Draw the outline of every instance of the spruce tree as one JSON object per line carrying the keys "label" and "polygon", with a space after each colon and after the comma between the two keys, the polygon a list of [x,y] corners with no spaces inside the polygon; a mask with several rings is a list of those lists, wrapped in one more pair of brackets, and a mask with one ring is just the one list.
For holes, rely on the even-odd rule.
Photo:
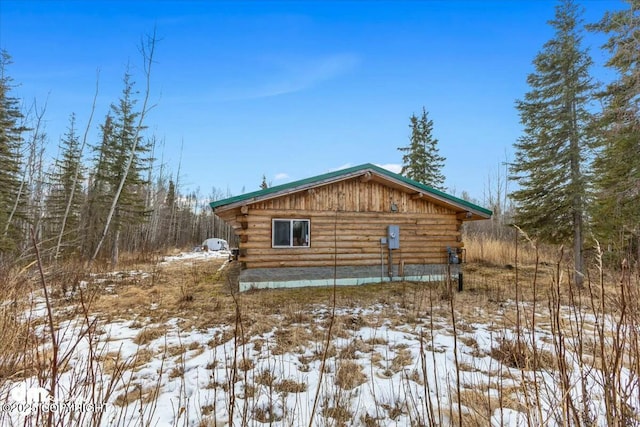
{"label": "spruce tree", "polygon": [[600,22],[590,28],[608,35],[609,39],[603,47],[611,54],[606,65],[616,73],[616,77],[599,95],[604,107],[602,114],[598,118],[596,128],[600,130],[597,143],[597,155],[594,162],[596,195],[592,214],[596,236],[604,242],[618,250],[630,250],[635,246],[640,259],[640,166],[640,151],[639,147],[640,135],[640,0],[632,0],[628,2],[628,8],[617,12],[607,12]]}
{"label": "spruce tree", "polygon": [[517,106],[524,129],[524,133],[515,144],[515,158],[510,167],[511,178],[519,184],[519,188],[510,195],[515,203],[515,223],[530,234],[545,242],[560,243],[573,242],[576,284],[581,286],[583,277],[583,241],[585,206],[588,196],[586,151],[591,141],[588,125],[592,118],[589,109],[594,89],[589,72],[592,61],[586,50],[581,47],[581,10],[572,0],[563,0],[556,6],[555,19],[548,22],[555,30],[555,36],[546,43],[534,60],[535,71],[528,76],[527,82],[530,87],[523,100],[517,101]]}
{"label": "spruce tree", "polygon": [[80,234],[81,216],[84,199],[83,186],[85,170],[82,164],[80,144],[76,131],[76,124],[75,115],[72,114],[67,132],[61,140],[59,148],[60,152],[59,157],[55,160],[53,170],[49,175],[50,190],[46,200],[46,225],[45,238],[46,246],[54,248],[54,258],[61,253],[69,253],[77,248]]}
{"label": "spruce tree", "polygon": [[20,246],[20,242],[26,238],[22,224],[26,221],[24,187],[22,173],[22,161],[21,150],[24,142],[23,134],[29,130],[23,124],[24,117],[19,108],[19,100],[12,96],[12,80],[6,73],[6,67],[11,64],[10,55],[5,51],[0,49],[0,256],[13,252]]}
{"label": "spruce tree", "polygon": [[438,144],[438,140],[434,138],[432,134],[433,128],[433,122],[429,119],[426,111],[423,106],[422,115],[418,118],[414,113],[410,118],[410,123],[411,133],[409,146],[397,148],[404,153],[402,160],[403,165],[401,173],[409,178],[426,185],[439,190],[445,190],[444,184],[445,178],[442,172],[443,165],[446,159],[439,154]]}
{"label": "spruce tree", "polygon": [[105,221],[109,207],[108,195],[109,191],[107,162],[109,142],[112,138],[113,127],[111,114],[107,114],[104,123],[100,125],[101,137],[101,141],[98,145],[93,147],[95,154],[93,161],[94,164],[88,180],[88,189],[86,211],[83,215],[84,231],[82,249],[83,254],[90,258],[100,238],[100,234],[104,227]]}
{"label": "spruce tree", "polygon": [[[99,226],[105,224],[102,233],[110,238],[112,263],[117,263],[121,231],[125,228],[143,222],[147,216],[145,200],[146,188],[149,184],[144,172],[148,170],[151,161],[149,144],[144,142],[139,121],[140,112],[136,110],[134,84],[129,73],[125,73],[123,91],[119,102],[112,105],[103,130],[102,144],[96,149],[97,153],[92,199]],[[106,227],[108,211],[115,200],[115,207],[109,228]],[[117,190],[122,183],[122,189],[118,195]]]}
{"label": "spruce tree", "polygon": [[270,187],[270,185],[271,184],[267,183],[266,175],[263,174],[262,179],[260,186],[261,191],[262,190],[266,189]]}

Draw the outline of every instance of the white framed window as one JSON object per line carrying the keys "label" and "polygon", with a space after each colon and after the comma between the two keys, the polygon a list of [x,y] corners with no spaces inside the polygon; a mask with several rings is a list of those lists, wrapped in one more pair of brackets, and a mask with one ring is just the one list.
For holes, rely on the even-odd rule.
{"label": "white framed window", "polygon": [[272,248],[310,247],[310,220],[306,219],[272,219]]}

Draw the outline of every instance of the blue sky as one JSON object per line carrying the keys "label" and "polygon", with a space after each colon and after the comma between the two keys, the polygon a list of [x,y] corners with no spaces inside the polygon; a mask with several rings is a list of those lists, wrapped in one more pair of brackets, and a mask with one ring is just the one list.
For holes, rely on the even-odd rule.
{"label": "blue sky", "polygon": [[[0,0],[0,46],[13,57],[8,73],[18,85],[14,92],[29,107],[35,100],[40,108],[46,104],[46,131],[50,141],[47,155],[55,157],[58,141],[65,132],[71,112],[76,114],[79,128],[86,127],[97,80],[100,94],[88,142],[95,143],[110,104],[117,101],[122,91],[122,78],[129,63],[139,90],[144,90],[140,38],[156,29],[158,39],[149,100],[156,106],[149,112],[146,132],[162,142],[155,153],[167,172],[176,175],[180,164],[181,191],[197,190],[206,199],[214,187],[234,195],[258,189],[263,174],[275,185],[362,163],[376,163],[398,172],[402,154],[397,148],[409,144],[409,116],[425,107],[434,123],[433,135],[439,140],[440,153],[447,158],[444,170],[448,191],[459,196],[464,190],[480,202],[505,160],[512,157],[512,144],[522,132],[514,102],[527,92],[526,77],[533,69],[532,60],[553,33],[546,21],[553,18],[556,1],[378,1],[324,2],[108,1]],[[598,21],[605,11],[625,7],[620,0],[583,0],[586,22]],[[596,63],[595,75],[604,80],[602,36],[585,34],[585,41]]]}

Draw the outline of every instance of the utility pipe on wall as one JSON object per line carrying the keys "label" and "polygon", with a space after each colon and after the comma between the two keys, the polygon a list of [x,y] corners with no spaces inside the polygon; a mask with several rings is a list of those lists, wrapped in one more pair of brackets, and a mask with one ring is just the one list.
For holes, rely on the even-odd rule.
{"label": "utility pipe on wall", "polygon": [[381,271],[381,276],[380,278],[382,283],[384,280],[384,261],[383,256],[384,252],[383,249],[383,245],[386,244],[386,238],[381,238],[380,241],[380,247]]}

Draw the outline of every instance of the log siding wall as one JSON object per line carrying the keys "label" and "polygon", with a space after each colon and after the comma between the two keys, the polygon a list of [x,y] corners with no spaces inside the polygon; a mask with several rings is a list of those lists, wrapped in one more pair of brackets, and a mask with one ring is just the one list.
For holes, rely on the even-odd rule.
{"label": "log siding wall", "polygon": [[[425,199],[413,198],[411,194],[371,180],[364,182],[359,178],[355,178],[248,205],[247,214],[242,214],[239,208],[227,213],[226,218],[237,224],[236,232],[240,237],[240,261],[245,263],[247,268],[300,267],[381,265],[381,248],[380,239],[387,235],[387,225],[400,225],[400,249],[393,251],[393,264],[444,264],[447,259],[446,247],[461,247],[460,235],[461,221],[457,219],[455,211],[436,205]],[[310,220],[310,247],[272,248],[272,218],[294,218]],[[382,259],[386,266],[388,261],[388,249],[382,247]],[[390,212],[391,203],[396,203],[399,212]]]}

